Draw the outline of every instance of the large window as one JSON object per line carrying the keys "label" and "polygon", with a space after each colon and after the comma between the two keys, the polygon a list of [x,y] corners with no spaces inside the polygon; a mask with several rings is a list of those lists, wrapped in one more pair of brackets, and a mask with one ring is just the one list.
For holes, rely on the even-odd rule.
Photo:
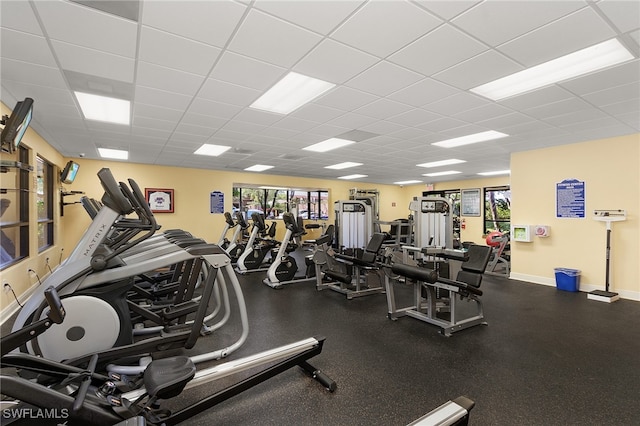
{"label": "large window", "polygon": [[53,167],[49,162],[38,156],[37,159],[37,185],[36,189],[38,221],[38,248],[40,252],[53,245],[54,224],[53,217],[53,182],[54,180]]}
{"label": "large window", "polygon": [[31,169],[29,165],[29,151],[21,145],[15,154],[11,156],[3,153],[3,159],[10,161],[16,161],[15,165],[1,167],[2,179],[2,185],[0,192],[0,270],[13,264],[29,255],[29,173]]}
{"label": "large window", "polygon": [[282,218],[283,213],[296,209],[299,217],[306,219],[328,219],[329,208],[328,203],[328,190],[307,190],[287,188],[265,188],[246,186],[233,186],[233,210],[243,212],[246,218],[250,219],[253,212],[263,213],[267,219],[275,219]]}
{"label": "large window", "polygon": [[495,231],[508,232],[510,229],[510,187],[495,187],[493,188],[485,188],[484,191],[485,206],[484,211],[484,230],[485,234]]}

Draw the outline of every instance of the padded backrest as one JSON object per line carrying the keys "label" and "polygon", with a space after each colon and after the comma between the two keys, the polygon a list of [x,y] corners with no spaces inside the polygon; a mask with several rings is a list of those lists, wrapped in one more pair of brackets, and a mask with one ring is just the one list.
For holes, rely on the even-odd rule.
{"label": "padded backrest", "polygon": [[468,249],[468,260],[462,263],[461,268],[455,280],[460,281],[475,287],[480,287],[482,280],[483,274],[486,268],[492,253],[492,248],[488,246],[471,244]]}
{"label": "padded backrest", "polygon": [[386,238],[386,234],[382,233],[373,233],[372,237],[365,248],[365,250],[361,256],[361,260],[368,262],[374,262],[377,254],[381,248]]}
{"label": "padded backrest", "polygon": [[264,219],[264,218],[261,213],[253,212],[251,216],[254,226],[260,230],[263,233],[266,229],[266,225]]}
{"label": "padded backrest", "polygon": [[331,225],[328,225],[324,233],[325,236],[329,236],[330,237],[329,244],[331,245],[332,242],[335,235],[335,227],[333,224],[329,224]]}

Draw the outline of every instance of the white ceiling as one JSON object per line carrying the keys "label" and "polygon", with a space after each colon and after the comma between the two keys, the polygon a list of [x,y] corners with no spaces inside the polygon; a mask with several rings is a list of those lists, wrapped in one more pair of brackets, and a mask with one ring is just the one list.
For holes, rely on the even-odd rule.
{"label": "white ceiling", "polygon": [[[381,183],[418,179],[427,182],[477,177],[478,172],[509,169],[510,153],[640,132],[640,0],[560,1],[309,0],[305,1],[244,0],[186,1],[1,1],[1,101],[10,107],[27,96],[35,100],[33,128],[66,157],[98,158],[98,147],[129,150],[129,162],[238,171],[258,163],[275,166],[267,173],[330,179],[353,173],[369,175],[361,181]],[[467,89],[616,36],[636,56],[634,60],[615,67],[497,102],[473,94]],[[334,89],[286,116],[250,109],[249,105],[290,70],[337,84]],[[72,93],[76,89],[132,99],[132,126],[121,126],[85,120]],[[485,143],[449,149],[432,146],[433,142],[488,130],[506,132],[509,137]],[[307,146],[354,130],[359,143],[323,154],[301,150]],[[227,145],[234,148],[217,158],[192,154],[203,143]],[[415,165],[450,158],[467,160],[464,164],[425,170]],[[463,174],[436,178],[422,177],[423,173],[455,168]],[[344,171],[323,168],[346,160],[364,164]]]}

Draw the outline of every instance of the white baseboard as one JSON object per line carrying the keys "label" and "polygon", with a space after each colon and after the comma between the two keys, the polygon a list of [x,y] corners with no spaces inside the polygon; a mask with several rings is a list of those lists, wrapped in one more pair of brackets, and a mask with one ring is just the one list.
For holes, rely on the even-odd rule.
{"label": "white baseboard", "polygon": [[[0,311],[0,324],[3,324],[17,312],[20,308],[18,303],[15,299],[13,302]],[[22,304],[26,302],[39,285],[37,282],[18,297],[18,301]]]}
{"label": "white baseboard", "polygon": [[[525,274],[515,273],[512,272],[509,278],[515,280],[528,282],[543,285],[555,287],[556,285],[555,278],[544,277]],[[636,301],[640,301],[640,292],[612,289],[611,291],[617,292],[621,298]],[[604,287],[580,282],[580,292],[590,292],[594,290],[603,290]]]}

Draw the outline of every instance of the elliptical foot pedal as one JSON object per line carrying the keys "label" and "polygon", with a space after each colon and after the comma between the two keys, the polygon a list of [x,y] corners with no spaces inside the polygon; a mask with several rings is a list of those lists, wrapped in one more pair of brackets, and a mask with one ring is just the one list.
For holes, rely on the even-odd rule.
{"label": "elliptical foot pedal", "polygon": [[588,299],[593,300],[609,303],[615,302],[620,299],[618,293],[599,290],[595,290],[587,294]]}
{"label": "elliptical foot pedal", "polygon": [[162,359],[152,361],[146,369],[144,373],[144,385],[150,397],[156,397],[162,399],[167,399],[172,398],[180,394],[188,382],[194,377],[196,370],[194,363],[189,357],[183,356],[178,356],[170,358]]}

